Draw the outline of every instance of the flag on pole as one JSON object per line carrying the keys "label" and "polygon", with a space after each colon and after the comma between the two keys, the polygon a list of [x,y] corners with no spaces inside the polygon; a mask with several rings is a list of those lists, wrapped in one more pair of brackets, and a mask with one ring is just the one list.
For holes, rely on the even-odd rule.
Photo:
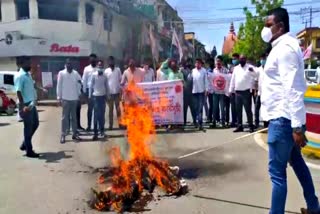
{"label": "flag on pole", "polygon": [[176,46],[177,47],[179,52],[180,60],[181,61],[183,57],[183,50],[178,36],[175,29],[173,31],[172,45]]}
{"label": "flag on pole", "polygon": [[152,54],[154,59],[157,61],[159,60],[159,51],[157,42],[153,32],[152,26],[150,25],[149,31],[150,41]]}
{"label": "flag on pole", "polygon": [[312,42],[309,47],[304,51],[303,55],[303,59],[306,60],[311,58],[312,52]]}

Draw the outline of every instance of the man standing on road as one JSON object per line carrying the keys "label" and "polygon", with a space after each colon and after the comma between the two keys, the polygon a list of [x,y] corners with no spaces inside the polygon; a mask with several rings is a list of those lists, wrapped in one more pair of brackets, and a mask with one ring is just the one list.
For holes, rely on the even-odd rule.
{"label": "man standing on road", "polygon": [[204,130],[203,127],[203,108],[204,104],[207,94],[208,88],[208,84],[207,71],[202,67],[204,62],[200,59],[196,59],[195,67],[192,71],[192,76],[193,86],[192,93],[193,101],[193,105],[195,108],[196,122],[196,127],[200,126],[199,127],[199,130]]}
{"label": "man standing on road", "polygon": [[255,73],[253,69],[253,67],[249,66],[246,61],[246,57],[242,54],[240,57],[240,64],[234,68],[231,79],[230,88],[229,92],[231,93],[235,93],[236,97],[236,101],[237,117],[238,127],[233,131],[236,132],[242,132],[243,130],[243,125],[242,121],[243,115],[243,106],[245,109],[246,113],[249,124],[250,132],[254,132],[253,120],[252,105],[252,99],[250,90],[252,85],[252,79],[255,78]]}
{"label": "man standing on road", "polygon": [[92,116],[94,108],[93,99],[88,97],[92,97],[93,96],[89,96],[90,84],[93,73],[95,73],[97,70],[96,66],[97,64],[97,56],[96,54],[92,54],[88,57],[90,57],[90,65],[86,66],[84,70],[82,79],[83,89],[85,94],[88,101],[87,119],[88,125],[86,130],[91,132]]}
{"label": "man standing on road", "polygon": [[[237,125],[237,118],[236,103],[235,94],[233,91],[229,96],[229,100],[227,97],[226,102],[226,106],[228,106],[230,102],[231,109],[231,121],[230,127],[232,128],[235,128]],[[229,72],[230,80],[232,75],[232,74],[235,67],[239,65],[239,61],[240,55],[238,53],[234,53],[232,56],[232,66],[229,71]],[[229,114],[230,114],[230,113],[226,113]]]}
{"label": "man standing on road", "polygon": [[114,107],[115,105],[117,116],[118,122],[121,116],[120,104],[121,96],[121,87],[120,82],[121,84],[121,70],[117,67],[115,67],[115,61],[113,56],[110,56],[108,60],[109,67],[105,71],[105,75],[106,75],[108,79],[110,96],[108,103],[109,109],[109,130],[113,130],[113,117]]}
{"label": "man standing on road", "polygon": [[99,60],[97,66],[98,70],[92,76],[90,85],[91,85],[89,92],[90,99],[93,98],[94,104],[94,134],[93,141],[98,140],[98,131],[100,131],[100,138],[105,138],[105,119],[106,101],[109,100],[109,86],[108,79],[106,75],[104,75],[103,62]]}
{"label": "man standing on road", "polygon": [[65,65],[65,69],[59,72],[58,76],[57,89],[57,98],[63,109],[62,114],[62,133],[60,143],[63,144],[65,143],[65,138],[68,132],[70,125],[70,120],[73,133],[72,140],[80,140],[77,130],[77,120],[76,113],[80,95],[81,93],[81,77],[77,71],[73,70],[72,63],[71,65],[70,59],[67,59]]}
{"label": "man standing on road", "polygon": [[183,62],[182,64],[182,68],[179,70],[182,72],[184,79],[184,102],[184,126],[188,125],[187,124],[187,118],[188,108],[190,108],[191,113],[194,125],[195,124],[196,124],[195,114],[193,105],[192,100],[192,86],[193,84],[191,71],[191,67],[187,62]]}
{"label": "man standing on road", "polygon": [[32,145],[32,138],[37,129],[39,125],[38,113],[35,104],[35,94],[34,83],[30,73],[31,67],[31,61],[30,57],[24,56],[18,58],[21,67],[18,75],[15,76],[15,86],[17,94],[19,101],[19,114],[23,120],[24,126],[24,139],[23,143],[20,147],[21,151],[26,151],[26,156],[30,158],[38,158],[40,154],[34,153]]}
{"label": "man standing on road", "polygon": [[220,114],[222,128],[225,128],[226,124],[225,97],[228,92],[227,90],[228,86],[228,82],[229,82],[227,78],[228,70],[224,67],[223,66],[222,58],[223,57],[219,56],[216,59],[216,66],[214,70],[213,71],[213,76],[211,84],[213,85],[213,119],[211,128],[216,128],[217,123],[216,125],[217,120],[216,116]]}
{"label": "man standing on road", "polygon": [[282,8],[278,8],[269,11],[264,28],[261,33],[262,39],[266,42],[272,44],[272,49],[267,60],[264,71],[264,79],[262,85],[262,90],[261,99],[263,111],[263,119],[270,122],[268,135],[269,153],[269,171],[272,183],[272,197],[270,214],[281,214],[285,213],[285,207],[287,192],[287,176],[286,172],[287,164],[290,163],[303,189],[304,195],[308,209],[301,209],[302,214],[320,214],[320,210],[318,198],[315,194],[315,190],[310,172],[301,154],[301,148],[306,145],[305,129],[306,119],[306,111],[304,103],[304,94],[306,90],[306,84],[304,78],[304,65],[302,52],[297,39],[289,35],[290,28],[289,23],[289,16],[287,10]]}

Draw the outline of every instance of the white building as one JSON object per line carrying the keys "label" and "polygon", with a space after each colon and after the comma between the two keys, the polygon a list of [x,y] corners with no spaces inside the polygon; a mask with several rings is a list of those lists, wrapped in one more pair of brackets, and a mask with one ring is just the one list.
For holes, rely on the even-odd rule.
{"label": "white building", "polygon": [[[72,59],[80,73],[88,62],[88,56],[92,53],[96,53],[99,57],[106,58],[111,55],[120,60],[127,58],[129,43],[132,42],[132,28],[131,20],[121,13],[119,0],[1,0],[0,5],[1,9],[0,18],[0,70],[16,70],[16,57],[23,55],[31,56],[33,67],[36,71],[36,80],[41,83],[43,81],[42,76],[42,72],[51,72],[45,74],[47,81],[52,75],[53,85],[54,88],[58,71],[64,67],[64,62],[67,57]],[[51,90],[51,98],[55,96],[54,90]]]}

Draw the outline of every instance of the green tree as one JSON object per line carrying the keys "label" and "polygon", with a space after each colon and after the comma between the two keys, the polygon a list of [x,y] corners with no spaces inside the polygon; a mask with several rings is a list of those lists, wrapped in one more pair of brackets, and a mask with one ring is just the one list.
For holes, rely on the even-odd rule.
{"label": "green tree", "polygon": [[244,8],[244,13],[246,17],[246,22],[241,24],[239,28],[238,37],[238,41],[236,44],[233,53],[241,53],[246,55],[248,59],[254,62],[258,60],[261,54],[263,54],[266,48],[267,48],[267,44],[262,41],[261,36],[261,32],[264,25],[264,20],[267,15],[267,12],[272,9],[282,6],[284,0],[251,0],[251,3],[256,7],[255,16],[248,8]]}

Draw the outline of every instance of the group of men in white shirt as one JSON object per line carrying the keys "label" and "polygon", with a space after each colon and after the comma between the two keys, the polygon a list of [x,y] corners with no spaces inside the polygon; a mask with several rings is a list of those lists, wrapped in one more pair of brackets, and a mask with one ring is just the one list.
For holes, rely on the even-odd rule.
{"label": "group of men in white shirt", "polygon": [[[155,81],[155,73],[153,69],[148,66],[150,65],[146,62],[142,68],[137,67],[135,62],[133,59],[129,60],[128,69],[123,72],[123,75],[119,68],[115,66],[115,60],[113,56],[108,57],[108,68],[104,70],[104,64],[102,60],[98,60],[96,54],[90,54],[90,64],[84,68],[82,79],[78,72],[73,69],[70,59],[66,59],[65,69],[59,72],[57,87],[57,97],[63,108],[62,119],[62,131],[60,143],[64,144],[71,125],[73,136],[72,134],[72,139],[77,141],[81,140],[79,136],[78,130],[84,130],[81,126],[80,122],[81,102],[80,98],[84,95],[88,105],[87,116],[87,121],[88,125],[86,131],[92,131],[92,122],[94,130],[93,140],[103,139],[106,137],[105,132],[105,119],[106,103],[108,103],[109,113],[109,130],[113,130],[113,113],[115,107],[118,120],[120,119],[121,113],[120,105],[122,97],[122,89],[130,82],[140,83],[141,82],[150,82]],[[119,123],[119,128],[123,128],[122,127]]]}

